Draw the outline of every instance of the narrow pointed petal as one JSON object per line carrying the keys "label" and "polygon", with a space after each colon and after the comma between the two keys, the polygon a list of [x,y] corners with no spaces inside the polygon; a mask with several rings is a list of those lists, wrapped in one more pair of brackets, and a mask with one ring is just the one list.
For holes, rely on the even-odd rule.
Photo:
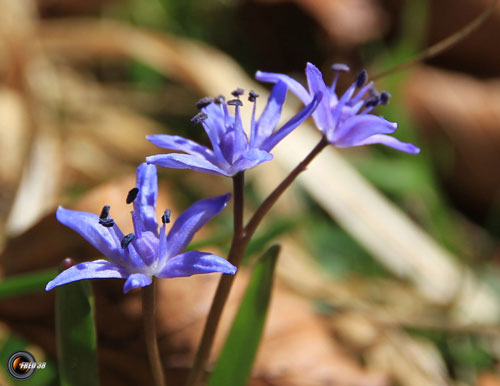
{"label": "narrow pointed petal", "polygon": [[157,235],[158,234],[155,210],[158,192],[157,175],[156,167],[153,165],[149,165],[143,162],[137,169],[137,182],[136,186],[139,190],[138,194],[133,203],[134,210],[143,224],[145,229]]}
{"label": "narrow pointed petal", "polygon": [[393,148],[397,150],[411,154],[416,154],[420,153],[420,149],[414,145],[410,143],[406,143],[402,142],[395,138],[391,136],[382,134],[375,134],[356,144],[350,146],[359,146],[375,144],[382,144],[389,147]]}
{"label": "narrow pointed petal", "polygon": [[220,143],[220,139],[224,134],[226,130],[224,123],[226,118],[229,114],[227,110],[227,106],[222,102],[223,109],[221,106],[214,103],[212,103],[202,109],[202,110],[208,117],[203,121],[206,125],[205,130],[210,139],[212,143]]}
{"label": "narrow pointed petal", "polygon": [[261,149],[270,152],[273,147],[278,143],[286,136],[297,127],[312,114],[322,99],[323,95],[319,93],[317,93],[314,98],[313,101],[287,122],[267,139],[264,142],[261,147]]}
{"label": "narrow pointed petal", "polygon": [[311,100],[311,96],[307,90],[298,82],[290,77],[286,75],[277,73],[272,73],[257,71],[255,77],[258,80],[263,82],[274,83],[281,81],[287,85],[288,89],[294,93],[304,104],[308,104]]}
{"label": "narrow pointed petal", "polygon": [[252,147],[259,147],[266,138],[268,138],[277,126],[281,116],[282,107],[285,101],[287,92],[287,87],[285,83],[281,81],[278,81],[272,90],[266,106],[256,125],[256,138],[251,137]]}
{"label": "narrow pointed petal", "polygon": [[307,81],[311,95],[315,95],[320,92],[323,96],[322,104],[320,103],[313,114],[313,116],[318,127],[325,134],[327,129],[332,127],[332,120],[329,99],[330,92],[324,81],[321,73],[319,69],[311,63],[307,63],[306,70]]}
{"label": "narrow pointed petal", "polygon": [[126,256],[125,265],[130,268],[131,271],[138,270],[136,269],[142,270],[146,269],[146,265],[144,261],[140,255],[137,251],[132,243],[131,243],[126,247],[125,252],[124,252]]}
{"label": "narrow pointed petal", "polygon": [[223,258],[212,254],[195,251],[190,251],[185,253],[175,256],[169,260],[164,268],[157,276],[163,278],[184,277],[199,274],[213,273],[216,272],[228,274],[236,274],[237,268]]}
{"label": "narrow pointed petal", "polygon": [[92,262],[86,262],[75,265],[62,272],[46,285],[45,291],[48,291],[58,286],[85,279],[110,278],[127,278],[128,274],[125,268],[116,265],[105,260],[100,259]]}
{"label": "narrow pointed petal", "polygon": [[169,257],[177,255],[184,251],[196,232],[204,225],[225,208],[230,197],[229,192],[228,194],[198,201],[181,214],[174,224],[167,237],[167,253]]}
{"label": "narrow pointed petal", "polygon": [[161,134],[159,135],[150,135],[146,136],[146,139],[156,145],[165,149],[181,151],[191,155],[200,157],[210,161],[211,163],[214,159],[214,155],[212,151],[206,147],[188,139],[179,136],[171,135],[165,135]]}
{"label": "narrow pointed petal", "polygon": [[[102,254],[117,263],[122,262],[123,257],[120,246],[113,237],[110,231],[105,227],[99,224],[99,216],[92,213],[70,210],[59,207],[56,213],[56,217],[60,223],[64,224],[78,233],[97,249]],[[117,231],[120,235],[122,233],[115,224],[113,228],[117,227]]]}
{"label": "narrow pointed petal", "polygon": [[160,229],[159,242],[158,258],[157,262],[153,267],[153,269],[156,269],[157,267],[161,267],[165,264],[168,259],[167,248],[167,240],[165,232],[166,228],[166,224],[163,224]]}
{"label": "narrow pointed petal", "polygon": [[223,109],[214,103],[211,104],[203,108],[202,111],[208,116],[202,123],[212,145],[213,151],[216,158],[220,161],[224,162],[222,155],[221,145],[222,139],[227,131],[225,121],[229,118],[229,114],[227,112],[227,107],[224,103]]}
{"label": "narrow pointed petal", "polygon": [[228,176],[226,172],[217,166],[207,161],[190,155],[173,153],[171,154],[162,154],[146,157],[147,163],[159,166],[176,169],[189,169],[201,172],[226,176]]}
{"label": "narrow pointed petal", "polygon": [[240,128],[235,128],[234,134],[233,151],[233,157],[231,163],[234,163],[248,148],[248,138],[245,132],[242,127]]}
{"label": "narrow pointed petal", "polygon": [[235,176],[238,172],[252,168],[263,162],[269,161],[273,159],[273,155],[268,152],[264,150],[256,149],[251,149],[243,154],[227,171],[228,176]]}
{"label": "narrow pointed petal", "polygon": [[136,288],[143,287],[150,285],[152,281],[152,277],[139,273],[134,273],[136,274],[131,274],[127,279],[123,287],[123,293],[127,293],[131,290]]}
{"label": "narrow pointed petal", "polygon": [[394,132],[397,128],[397,124],[388,121],[376,115],[358,115],[350,118],[339,127],[334,133],[332,142],[336,144],[339,147],[343,147],[354,146],[358,143],[375,134],[389,134]]}

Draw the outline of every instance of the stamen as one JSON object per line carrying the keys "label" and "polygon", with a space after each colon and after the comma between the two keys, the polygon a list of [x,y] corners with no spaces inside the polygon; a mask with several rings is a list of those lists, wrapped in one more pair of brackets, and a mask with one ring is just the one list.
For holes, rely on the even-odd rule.
{"label": "stamen", "polygon": [[237,89],[231,92],[231,93],[235,98],[239,98],[240,96],[244,94],[244,90],[241,88],[237,88]]}
{"label": "stamen", "polygon": [[128,204],[132,203],[136,198],[139,192],[139,190],[136,186],[129,191],[127,195],[126,202]]}
{"label": "stamen", "polygon": [[250,102],[255,102],[257,98],[258,96],[259,98],[259,94],[257,94],[254,90],[250,90],[249,94],[248,99]]}
{"label": "stamen", "polygon": [[243,102],[242,104],[241,100],[237,99],[232,99],[234,100],[229,100],[227,103],[227,105],[238,106],[243,106]]}
{"label": "stamen", "polygon": [[209,117],[208,116],[206,113],[200,112],[191,119],[191,122],[194,124],[198,124],[202,122]]}
{"label": "stamen", "polygon": [[109,215],[110,207],[109,205],[105,205],[102,209],[101,213],[99,217],[101,219],[107,219]]}
{"label": "stamen", "polygon": [[196,103],[196,108],[200,110],[205,107],[206,107],[211,104],[211,103],[215,101],[211,98],[209,97],[205,97],[201,99]]}
{"label": "stamen", "polygon": [[64,259],[61,264],[61,268],[65,270],[68,269],[76,264],[74,260],[71,258],[68,257]]}
{"label": "stamen", "polygon": [[363,69],[364,70],[361,70],[357,77],[356,82],[356,84],[355,82],[357,88],[361,88],[364,85],[368,78],[367,71]]}
{"label": "stamen", "polygon": [[127,235],[123,237],[123,238],[121,241],[121,248],[124,249],[132,242],[135,238],[136,237],[134,233],[131,233]]}
{"label": "stamen", "polygon": [[384,91],[380,94],[380,104],[385,105],[388,103],[391,96],[390,92]]}
{"label": "stamen", "polygon": [[346,72],[350,71],[350,67],[345,64],[341,63],[336,63],[331,66],[332,70],[338,72]]}
{"label": "stamen", "polygon": [[365,107],[376,107],[380,102],[380,97],[378,96],[376,96],[369,99],[365,102]]}
{"label": "stamen", "polygon": [[225,102],[225,97],[222,95],[218,95],[220,96],[217,96],[214,100],[215,103],[219,105]]}
{"label": "stamen", "polygon": [[114,226],[114,220],[111,218],[100,218],[99,220],[99,224],[107,228],[110,228]]}
{"label": "stamen", "polygon": [[164,214],[162,216],[162,222],[163,224],[170,223],[171,210],[170,209],[166,209],[164,212]]}

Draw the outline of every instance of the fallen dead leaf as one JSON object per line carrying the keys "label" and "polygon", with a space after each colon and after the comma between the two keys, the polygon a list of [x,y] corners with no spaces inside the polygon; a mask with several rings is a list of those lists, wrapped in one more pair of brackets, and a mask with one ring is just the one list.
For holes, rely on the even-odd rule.
{"label": "fallen dead leaf", "polygon": [[[377,1],[369,0],[356,0],[352,1],[344,0],[294,0],[295,3],[310,13],[335,41],[342,46],[356,45],[381,36],[387,27],[384,13]],[[260,0],[260,2],[267,3],[273,3],[286,1],[288,0]]]}
{"label": "fallen dead leaf", "polygon": [[[500,108],[500,80],[480,80],[465,74],[424,67],[412,74],[406,85],[406,98],[412,114],[422,128],[436,159],[441,162],[436,162],[438,169],[441,165],[441,173],[447,184],[452,198],[464,209],[470,213],[485,214],[494,202],[498,202],[500,189],[500,173],[498,167],[500,163]],[[444,160],[443,154],[452,154]]]}

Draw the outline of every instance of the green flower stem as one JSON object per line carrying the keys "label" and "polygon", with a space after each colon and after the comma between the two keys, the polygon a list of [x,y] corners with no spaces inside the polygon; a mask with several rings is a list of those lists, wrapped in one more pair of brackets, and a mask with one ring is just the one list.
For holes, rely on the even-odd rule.
{"label": "green flower stem", "polygon": [[[281,195],[291,184],[300,173],[305,170],[307,166],[328,144],[327,138],[323,137],[315,147],[304,159],[275,189],[264,201],[259,207],[250,220],[245,228],[242,226],[243,222],[243,196],[244,180],[242,172],[233,177],[234,205],[234,227],[235,231],[228,256],[228,260],[238,268],[251,238],[264,217]],[[229,294],[235,275],[222,275],[213,300],[207,319],[200,344],[195,359],[192,369],[187,381],[186,386],[198,386],[202,379],[213,343],[222,312]]]}
{"label": "green flower stem", "polygon": [[[200,383],[211,349],[220,317],[230,291],[235,275],[222,275],[217,288],[205,326],[202,338],[188,379],[186,385],[192,386]],[[244,199],[244,172],[241,172],[233,177],[233,209],[234,231],[230,249],[227,260],[238,268],[248,241],[244,241],[243,215]]]}
{"label": "green flower stem", "polygon": [[155,386],[166,386],[165,380],[158,347],[156,330],[155,309],[156,277],[153,277],[151,285],[142,288],[142,307],[144,330],[148,355],[152,370]]}

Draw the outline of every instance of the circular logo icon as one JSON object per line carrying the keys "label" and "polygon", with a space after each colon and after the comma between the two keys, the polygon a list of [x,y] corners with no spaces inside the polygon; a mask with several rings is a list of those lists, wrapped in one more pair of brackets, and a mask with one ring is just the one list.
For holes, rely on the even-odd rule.
{"label": "circular logo icon", "polygon": [[24,351],[17,351],[9,357],[7,365],[7,369],[10,375],[14,378],[18,380],[23,380],[27,379],[31,377],[35,371],[37,363],[33,355],[28,352]]}

